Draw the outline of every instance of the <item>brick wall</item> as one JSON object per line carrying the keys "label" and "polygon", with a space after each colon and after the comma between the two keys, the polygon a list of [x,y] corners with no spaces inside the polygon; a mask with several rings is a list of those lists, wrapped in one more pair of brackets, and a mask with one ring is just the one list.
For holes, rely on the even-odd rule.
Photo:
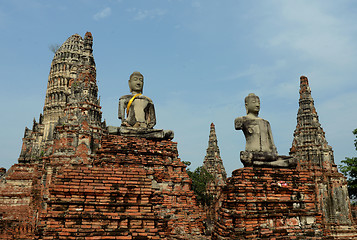
{"label": "brick wall", "polygon": [[49,188],[49,194],[46,202],[46,209],[41,215],[39,234],[39,239],[208,239],[202,235],[204,231],[203,224],[206,215],[196,204],[194,193],[190,189],[191,182],[185,170],[185,166],[178,157],[177,147],[176,143],[169,141],[155,141],[142,138],[111,136],[102,138],[102,148],[97,152],[92,165],[70,165],[64,168],[58,169]]}
{"label": "brick wall", "polygon": [[0,239],[33,239],[37,219],[40,205],[41,187],[39,179],[41,175],[38,165],[30,164],[15,164],[10,168],[0,180]]}
{"label": "brick wall", "polygon": [[244,168],[233,171],[232,177],[227,179],[227,185],[223,190],[223,197],[222,206],[219,212],[219,219],[214,230],[213,239],[306,239],[321,239],[322,235],[321,218],[321,214],[316,210],[315,186],[313,178],[308,171],[300,171],[285,169],[257,168]]}

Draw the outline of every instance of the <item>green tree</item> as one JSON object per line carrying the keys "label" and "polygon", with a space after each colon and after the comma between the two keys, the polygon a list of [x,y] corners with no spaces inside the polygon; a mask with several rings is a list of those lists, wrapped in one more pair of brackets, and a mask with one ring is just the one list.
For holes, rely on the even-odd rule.
{"label": "green tree", "polygon": [[[202,166],[196,168],[193,172],[189,169],[185,170],[188,174],[192,181],[192,188],[194,192],[199,203],[200,203],[205,206],[210,206],[211,203],[213,199],[212,195],[207,193],[206,191],[206,187],[208,183],[212,180],[213,180],[213,176]],[[188,166],[192,165],[191,164],[191,163],[187,161],[182,162]]]}
{"label": "green tree", "polygon": [[[350,158],[346,157],[344,161],[343,159],[341,162],[342,164],[338,166],[340,170],[347,178],[348,187],[349,195],[351,200],[357,200],[357,157],[354,157]],[[353,132],[356,138],[354,141],[354,144],[357,152],[357,130],[356,128]]]}

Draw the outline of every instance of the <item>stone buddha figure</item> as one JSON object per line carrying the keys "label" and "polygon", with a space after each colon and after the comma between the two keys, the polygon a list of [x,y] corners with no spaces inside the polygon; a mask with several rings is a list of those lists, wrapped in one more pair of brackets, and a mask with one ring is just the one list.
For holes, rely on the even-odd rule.
{"label": "stone buddha figure", "polygon": [[154,105],[151,99],[143,95],[142,96],[143,88],[143,75],[139,72],[132,73],[128,82],[131,94],[122,96],[119,101],[118,118],[122,120],[122,126],[128,127],[139,128],[147,128],[152,129],[156,123],[156,119]]}
{"label": "stone buddha figure", "polygon": [[119,129],[120,135],[162,139],[172,139],[174,135],[173,131],[169,130],[153,129],[156,124],[155,108],[152,100],[148,97],[142,95],[144,82],[144,76],[139,72],[133,72],[130,77],[128,82],[131,94],[122,96],[119,100],[118,111],[118,118],[122,120],[121,128]]}
{"label": "stone buddha figure", "polygon": [[296,162],[292,157],[286,156],[279,156],[273,140],[271,128],[269,122],[259,117],[258,116],[260,109],[260,98],[253,93],[250,93],[245,99],[245,104],[247,115],[245,116],[236,118],[234,122],[235,128],[237,130],[242,130],[246,139],[246,145],[245,150],[240,153],[241,160],[245,167],[253,166],[270,167],[292,167],[296,166]]}

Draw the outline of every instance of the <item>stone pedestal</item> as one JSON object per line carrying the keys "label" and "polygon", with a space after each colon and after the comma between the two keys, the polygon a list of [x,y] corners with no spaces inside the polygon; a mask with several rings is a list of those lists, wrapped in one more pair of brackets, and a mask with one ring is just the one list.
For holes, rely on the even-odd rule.
{"label": "stone pedestal", "polygon": [[258,168],[247,167],[233,171],[232,177],[227,179],[227,185],[223,189],[222,206],[218,213],[219,217],[215,227],[212,239],[291,239],[322,239],[323,233],[321,223],[321,216],[316,207],[315,183],[313,178],[308,171],[300,171],[288,169]]}
{"label": "stone pedestal", "polygon": [[81,164],[69,166],[59,170],[59,174],[53,177],[53,181],[49,188],[49,193],[46,210],[41,214],[39,229],[39,239],[159,239],[207,239],[203,234],[203,221],[206,215],[196,204],[194,193],[190,189],[191,181],[186,172],[186,167],[178,157],[177,146],[175,142],[163,140],[157,141],[140,138],[109,135],[102,138],[101,149],[99,149],[94,157],[92,164],[86,165]]}

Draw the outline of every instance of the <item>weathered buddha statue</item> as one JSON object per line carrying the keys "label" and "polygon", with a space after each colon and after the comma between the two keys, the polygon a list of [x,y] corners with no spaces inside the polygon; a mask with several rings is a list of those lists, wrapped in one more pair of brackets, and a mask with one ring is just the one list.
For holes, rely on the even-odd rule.
{"label": "weathered buddha statue", "polygon": [[119,130],[121,135],[130,136],[134,136],[150,138],[167,139],[172,139],[174,135],[173,131],[169,130],[153,129],[156,124],[155,108],[152,100],[146,96],[142,95],[144,82],[144,76],[139,72],[133,72],[130,77],[128,82],[131,94],[122,96],[119,100],[118,113],[118,118],[122,120],[121,126]]}
{"label": "weathered buddha statue", "polygon": [[268,121],[258,117],[260,109],[260,98],[253,93],[250,93],[245,99],[245,104],[247,115],[245,116],[236,118],[234,123],[236,130],[242,130],[246,139],[246,149],[240,153],[240,157],[243,164],[247,167],[251,166],[272,167],[296,167],[296,161],[292,157],[279,155],[275,146],[270,125]]}

